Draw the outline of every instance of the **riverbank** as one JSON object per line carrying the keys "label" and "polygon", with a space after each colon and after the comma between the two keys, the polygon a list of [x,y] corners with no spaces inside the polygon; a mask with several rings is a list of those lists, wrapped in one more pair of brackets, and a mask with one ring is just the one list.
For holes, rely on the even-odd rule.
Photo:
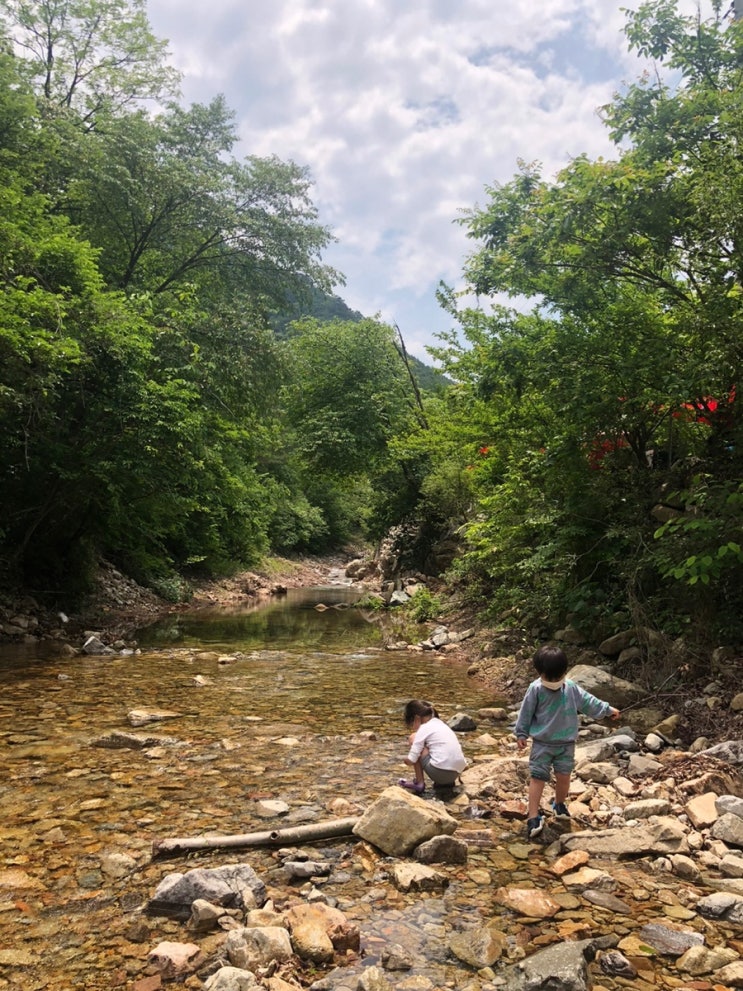
{"label": "riverbank", "polygon": [[[210,607],[231,606],[279,593],[288,588],[321,585],[342,574],[350,561],[362,555],[356,548],[330,557],[267,558],[257,569],[218,579],[193,582],[188,602],[174,603],[141,586],[107,562],[100,562],[92,591],[82,609],[66,613],[63,608],[44,608],[30,595],[0,596],[0,645],[44,643],[45,648],[76,654],[89,633],[96,632],[104,644],[133,647],[136,631],[168,615]],[[457,602],[444,585],[436,583],[430,587],[445,604],[440,621],[455,631],[469,630],[469,637],[441,651],[448,662],[466,666],[469,675],[491,688],[494,694],[516,706],[533,675],[531,660],[536,642],[524,629],[484,624],[473,608]],[[687,745],[701,736],[713,742],[743,737],[743,713],[731,707],[731,702],[741,689],[737,680],[738,662],[734,661],[692,678],[682,665],[673,679],[671,690],[657,695],[652,671],[646,674],[648,696],[664,716],[680,715],[679,736]],[[607,660],[595,650],[563,643],[572,664],[604,664]],[[376,574],[363,580],[372,593],[379,590],[380,577]],[[437,623],[420,624],[420,640],[424,640]]]}
{"label": "riverbank", "polygon": [[0,643],[46,640],[74,643],[87,631],[95,631],[107,644],[119,640],[130,640],[137,630],[169,614],[200,608],[209,605],[227,605],[270,594],[280,588],[307,586],[322,583],[333,568],[342,567],[345,559],[304,557],[294,559],[271,557],[260,568],[213,580],[193,581],[188,601],[175,603],[140,585],[109,562],[101,561],[94,576],[91,590],[81,608],[69,610],[62,600],[52,607],[45,605],[34,595],[21,591],[7,591],[0,595]]}

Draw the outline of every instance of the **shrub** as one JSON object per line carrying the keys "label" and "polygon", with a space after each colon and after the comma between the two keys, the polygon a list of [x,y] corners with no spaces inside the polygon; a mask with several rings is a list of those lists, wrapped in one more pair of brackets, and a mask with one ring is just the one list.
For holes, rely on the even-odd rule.
{"label": "shrub", "polygon": [[434,619],[441,614],[443,606],[440,597],[434,594],[427,588],[423,587],[416,591],[407,607],[407,611],[411,618],[418,622],[423,622]]}

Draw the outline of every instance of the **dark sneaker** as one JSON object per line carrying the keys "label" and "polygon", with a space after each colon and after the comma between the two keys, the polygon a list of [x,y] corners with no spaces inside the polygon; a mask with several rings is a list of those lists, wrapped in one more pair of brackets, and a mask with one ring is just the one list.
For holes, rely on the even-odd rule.
{"label": "dark sneaker", "polygon": [[414,780],[413,781],[400,778],[398,782],[399,786],[414,793],[419,795],[424,793],[425,789],[425,784]]}
{"label": "dark sneaker", "polygon": [[535,817],[527,820],[527,839],[534,839],[542,832],[544,825],[543,819],[540,814]]}
{"label": "dark sneaker", "polygon": [[558,818],[565,819],[571,819],[570,814],[567,807],[565,803],[559,803],[552,801],[552,807],[554,815]]}

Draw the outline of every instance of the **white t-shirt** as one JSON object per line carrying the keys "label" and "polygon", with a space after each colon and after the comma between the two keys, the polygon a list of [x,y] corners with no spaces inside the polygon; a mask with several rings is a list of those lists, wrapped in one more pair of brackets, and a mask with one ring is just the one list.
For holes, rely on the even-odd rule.
{"label": "white t-shirt", "polygon": [[467,765],[459,740],[453,730],[445,722],[433,716],[427,722],[422,722],[414,737],[408,755],[408,760],[413,764],[419,759],[424,747],[428,748],[432,765],[440,769],[461,772]]}

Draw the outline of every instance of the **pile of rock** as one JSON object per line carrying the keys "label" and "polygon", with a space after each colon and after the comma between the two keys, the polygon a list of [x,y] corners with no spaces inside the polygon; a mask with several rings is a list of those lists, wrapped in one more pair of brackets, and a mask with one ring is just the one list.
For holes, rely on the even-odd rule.
{"label": "pile of rock", "polygon": [[[576,767],[568,803],[572,824],[550,818],[531,855],[543,857],[551,874],[559,878],[564,890],[619,916],[632,916],[637,910],[628,903],[648,897],[623,865],[644,863],[655,878],[673,878],[677,912],[674,921],[648,922],[635,934],[579,941],[531,954],[508,978],[507,986],[535,991],[547,983],[557,991],[579,991],[592,986],[588,966],[595,957],[603,973],[637,980],[633,987],[650,987],[657,979],[647,971],[649,957],[661,957],[669,974],[668,987],[693,988],[743,987],[743,942],[736,932],[743,922],[743,741],[732,741],[692,752],[678,748],[667,736],[668,726],[660,726],[642,738],[630,726],[611,733],[596,725],[587,725],[576,751]],[[528,777],[528,760],[515,754],[477,762],[461,775],[469,798],[488,803],[494,815],[509,820],[525,818],[524,790]],[[541,889],[507,886],[496,892],[496,900],[512,911],[531,918],[551,919],[565,904]],[[506,750],[516,745],[504,740]]]}
{"label": "pile of rock", "polygon": [[[582,991],[631,987],[637,991],[714,991],[743,985],[743,740],[683,749],[676,737],[677,721],[671,718],[647,727],[653,709],[632,708],[632,699],[642,701],[637,687],[596,671],[594,690],[615,704],[626,704],[628,724],[616,730],[588,721],[582,726],[568,804],[571,821],[548,818],[538,843],[527,843],[523,831],[529,765],[511,736],[478,736],[479,754],[462,776],[462,786],[444,802],[415,796],[396,786],[385,789],[357,820],[342,858],[373,876],[375,885],[388,885],[407,900],[450,897],[455,882],[478,877],[477,884],[490,885],[494,869],[500,876],[489,897],[492,916],[460,920],[444,934],[446,959],[462,969],[460,987],[473,991]],[[361,931],[343,910],[351,904],[342,898],[344,871],[302,849],[285,848],[275,854],[287,887],[270,892],[247,863],[166,876],[146,906],[148,912],[186,921],[194,941],[158,943],[149,953],[153,975],[211,991],[237,991],[257,987],[272,991],[299,991],[310,972],[326,972],[311,985],[313,991],[388,991],[405,988],[434,990],[422,975],[411,973],[418,961],[392,939],[378,952],[378,965],[369,966],[360,957]],[[513,719],[515,712],[490,707],[471,716],[458,712],[457,725],[472,729]],[[585,684],[590,677],[573,668],[570,675]],[[136,720],[153,713],[135,710]]]}
{"label": "pile of rock", "polygon": [[[720,745],[694,755],[669,748],[651,756],[630,728],[593,740],[597,727],[589,726],[581,743],[569,807],[577,830],[552,822],[544,828],[544,843],[527,845],[525,856],[543,858],[552,881],[542,888],[510,883],[494,890],[493,899],[505,911],[476,927],[449,934],[448,952],[478,975],[471,988],[533,991],[548,986],[555,991],[588,991],[597,971],[614,987],[621,978],[642,989],[656,985],[647,962],[658,957],[673,978],[661,986],[689,989],[743,986],[743,940],[737,937],[743,918],[743,743]],[[360,931],[311,881],[329,874],[331,866],[293,848],[277,852],[287,877],[309,881],[281,911],[268,899],[265,886],[247,864],[168,875],[147,904],[147,912],[185,919],[202,943],[160,943],[149,956],[163,978],[183,978],[190,974],[210,991],[237,991],[254,986],[279,991],[300,988],[295,963],[337,967],[311,985],[317,991],[391,991],[396,970],[409,970],[414,963],[401,947],[390,944],[381,956],[382,967],[357,967]],[[419,798],[395,786],[385,789],[356,822],[353,832],[362,842],[386,854],[388,882],[403,893],[442,893],[449,885],[452,866],[465,863],[472,848],[507,846],[512,853],[519,847],[512,833],[498,833],[524,815],[523,790],[528,774],[528,760],[507,754],[475,764],[463,773],[464,789],[448,805]],[[586,903],[621,918],[631,918],[647,899],[647,880],[632,873],[641,857],[651,878],[674,878],[675,912],[658,920],[644,908],[642,927],[583,938]],[[513,917],[547,923],[559,914],[566,937],[529,953],[509,935]],[[462,816],[476,801],[489,806],[494,818],[473,830]],[[565,920],[567,906],[575,903],[575,921]]]}
{"label": "pile of rock", "polygon": [[[120,647],[111,650],[112,643],[131,628],[143,625],[171,609],[170,604],[149,589],[143,587],[107,562],[101,561],[97,566],[87,608],[82,612],[72,612],[72,604],[53,608],[46,606],[33,596],[21,594],[0,598],[0,641],[34,644],[47,640],[52,648],[55,644],[79,644],[79,648],[70,645],[69,653],[93,653],[116,652]],[[90,643],[87,650],[83,645],[93,636],[101,643],[101,650]],[[85,630],[85,626],[105,627],[105,632]]]}
{"label": "pile of rock", "polygon": [[[199,869],[166,875],[145,907],[147,914],[179,918],[187,922],[193,934],[201,938],[201,944],[164,941],[150,951],[149,958],[154,969],[163,980],[178,980],[197,972],[207,991],[236,991],[261,986],[276,991],[299,987],[276,976],[278,970],[297,959],[316,965],[328,964],[336,957],[358,952],[360,938],[359,927],[348,922],[343,913],[320,900],[301,901],[279,913],[267,896],[266,886],[249,864],[239,863],[212,869]],[[297,864],[305,868],[299,873],[306,877],[328,874],[329,864],[287,860],[290,876],[297,876]],[[222,934],[210,940],[204,936],[214,930]],[[284,857],[296,856],[296,851],[284,851]]]}

